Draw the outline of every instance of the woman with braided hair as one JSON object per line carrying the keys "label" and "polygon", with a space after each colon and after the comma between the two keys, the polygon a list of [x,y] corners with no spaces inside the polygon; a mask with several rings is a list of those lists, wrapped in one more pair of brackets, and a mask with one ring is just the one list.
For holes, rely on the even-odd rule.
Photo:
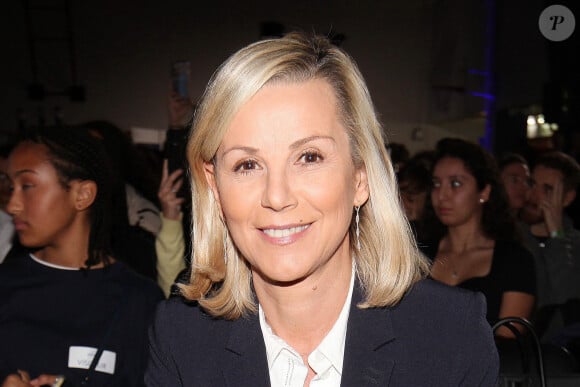
{"label": "woman with braided hair", "polygon": [[146,359],[145,354],[146,330],[156,304],[163,296],[155,283],[134,273],[111,255],[109,243],[110,181],[107,159],[100,143],[85,131],[68,128],[49,128],[18,144],[9,156],[7,172],[11,186],[11,194],[7,207],[22,245],[30,249],[31,253],[0,266],[0,377],[3,387],[58,385],[63,385],[141,386]]}

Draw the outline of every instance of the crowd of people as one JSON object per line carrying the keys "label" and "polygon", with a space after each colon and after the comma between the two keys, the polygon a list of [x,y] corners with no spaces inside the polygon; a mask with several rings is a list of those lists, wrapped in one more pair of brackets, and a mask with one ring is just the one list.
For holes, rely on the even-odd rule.
{"label": "crowd of people", "polygon": [[[519,317],[532,321],[536,330],[544,341],[566,346],[579,357],[580,299],[580,231],[574,227],[574,214],[566,211],[575,199],[580,180],[580,167],[575,159],[561,151],[555,149],[539,152],[530,164],[521,154],[511,153],[495,158],[479,145],[460,139],[450,138],[440,140],[433,151],[419,153],[399,162],[400,170],[398,176],[403,206],[414,228],[420,248],[432,262],[431,277],[441,282],[481,292],[487,296],[487,319],[492,324],[505,317]],[[499,329],[498,336],[513,337],[513,332],[507,329]]]}
{"label": "crowd of people", "polygon": [[[531,161],[516,153],[495,157],[479,145],[457,138],[442,138],[434,148],[411,155],[403,144],[387,143],[362,76],[352,58],[324,38],[294,32],[280,39],[263,40],[238,51],[219,68],[195,110],[191,100],[170,92],[166,153],[137,147],[126,133],[109,122],[95,121],[75,125],[33,128],[0,146],[0,381],[2,387],[105,385],[109,386],[238,385],[381,385],[389,377],[392,385],[493,385],[498,377],[498,356],[491,326],[504,317],[520,317],[531,321],[544,342],[566,348],[580,358],[580,232],[566,209],[574,202],[580,179],[579,162],[557,149],[541,153]],[[495,331],[496,340],[511,340],[518,332],[503,327]]]}

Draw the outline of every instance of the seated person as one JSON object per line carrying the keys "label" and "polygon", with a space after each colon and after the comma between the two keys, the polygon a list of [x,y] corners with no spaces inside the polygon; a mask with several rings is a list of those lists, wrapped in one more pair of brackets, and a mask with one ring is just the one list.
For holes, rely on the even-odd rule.
{"label": "seated person", "polygon": [[181,295],[162,302],[150,334],[150,359],[145,379],[148,386],[292,386],[441,385],[494,385],[498,375],[498,358],[490,327],[484,319],[484,296],[425,279],[429,265],[417,249],[402,210],[393,167],[382,143],[383,133],[363,78],[350,57],[323,37],[292,33],[282,38],[262,40],[237,51],[214,75],[197,110],[187,151],[191,172],[193,239],[190,282],[180,285]]}
{"label": "seated person", "polygon": [[146,331],[157,303],[164,296],[154,282],[135,273],[111,255],[108,232],[111,196],[108,161],[100,143],[83,131],[70,128],[47,128],[30,139],[20,142],[9,156],[7,172],[12,191],[7,207],[22,245],[32,249],[31,254],[0,264],[0,378],[3,387],[25,387],[45,385],[59,385],[64,378],[72,386],[80,386],[83,381],[90,380],[89,385],[108,386],[142,386],[146,360]]}
{"label": "seated person", "polygon": [[515,153],[511,153],[504,156],[499,163],[500,177],[507,195],[509,205],[515,217],[519,216],[519,212],[524,206],[528,198],[530,191],[530,171],[526,160],[521,156]]}
{"label": "seated person", "polygon": [[[457,139],[444,139],[439,142],[433,169],[431,199],[434,210],[439,221],[446,226],[446,234],[439,240],[427,244],[426,254],[433,259],[432,278],[447,284],[482,292],[487,298],[487,319],[491,324],[504,317],[519,317],[529,319],[532,313],[535,299],[535,275],[532,258],[528,251],[514,240],[516,227],[505,197],[505,193],[499,179],[494,159],[478,145]],[[495,332],[500,336],[511,337],[512,333],[506,327]]]}
{"label": "seated person", "polygon": [[[565,215],[564,210],[576,198],[576,190],[580,182],[580,167],[574,159],[561,152],[551,152],[538,158],[532,170],[532,185],[531,194],[521,213],[522,220],[528,224],[524,226],[524,245],[532,252],[535,264],[538,283],[537,302],[539,310],[550,306],[565,305],[576,300],[580,300],[580,231],[573,227],[571,219]],[[561,320],[551,327],[545,326],[546,333],[553,332],[574,321]]]}
{"label": "seated person", "polygon": [[423,151],[416,154],[404,164],[397,174],[397,179],[400,191],[402,205],[406,215],[411,225],[417,240],[421,241],[425,239],[425,233],[429,231],[429,236],[433,237],[436,227],[430,223],[433,218],[433,210],[430,201],[431,177],[431,170],[434,152],[430,151]]}

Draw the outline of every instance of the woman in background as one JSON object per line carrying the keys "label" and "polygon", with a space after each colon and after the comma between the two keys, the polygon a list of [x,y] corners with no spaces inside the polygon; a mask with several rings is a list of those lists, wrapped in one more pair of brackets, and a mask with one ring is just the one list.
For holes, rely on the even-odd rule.
{"label": "woman in background", "polygon": [[[445,139],[439,142],[432,175],[431,201],[438,219],[447,229],[443,238],[430,244],[430,251],[425,252],[433,260],[431,277],[446,284],[482,292],[487,298],[487,319],[492,323],[504,317],[519,317],[529,319],[533,309],[535,297],[535,279],[533,259],[529,252],[515,241],[516,233],[515,223],[505,197],[505,193],[499,179],[494,159],[481,146],[458,139]],[[511,336],[506,327],[506,331],[497,331],[501,335]]]}
{"label": "woman in background", "polygon": [[85,131],[68,128],[47,128],[33,138],[20,142],[9,156],[7,171],[11,186],[11,194],[7,207],[22,245],[33,250],[31,254],[0,264],[0,378],[3,387],[23,387],[49,384],[60,386],[63,380],[73,387],[90,380],[89,385],[108,386],[141,386],[146,360],[146,331],[156,303],[164,297],[156,284],[134,273],[111,255],[109,242],[110,188],[109,165],[100,143]]}

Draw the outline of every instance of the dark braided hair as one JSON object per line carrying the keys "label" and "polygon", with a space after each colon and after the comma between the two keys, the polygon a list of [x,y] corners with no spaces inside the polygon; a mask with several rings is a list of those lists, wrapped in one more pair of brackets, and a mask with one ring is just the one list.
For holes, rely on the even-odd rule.
{"label": "dark braided hair", "polygon": [[55,169],[64,188],[68,190],[71,180],[89,180],[95,182],[97,189],[96,196],[91,206],[89,215],[90,219],[90,228],[88,254],[86,265],[87,269],[100,263],[108,264],[110,255],[110,240],[109,221],[111,196],[111,183],[109,162],[102,144],[85,130],[69,127],[46,127],[37,130],[24,140],[47,146],[49,160]]}

